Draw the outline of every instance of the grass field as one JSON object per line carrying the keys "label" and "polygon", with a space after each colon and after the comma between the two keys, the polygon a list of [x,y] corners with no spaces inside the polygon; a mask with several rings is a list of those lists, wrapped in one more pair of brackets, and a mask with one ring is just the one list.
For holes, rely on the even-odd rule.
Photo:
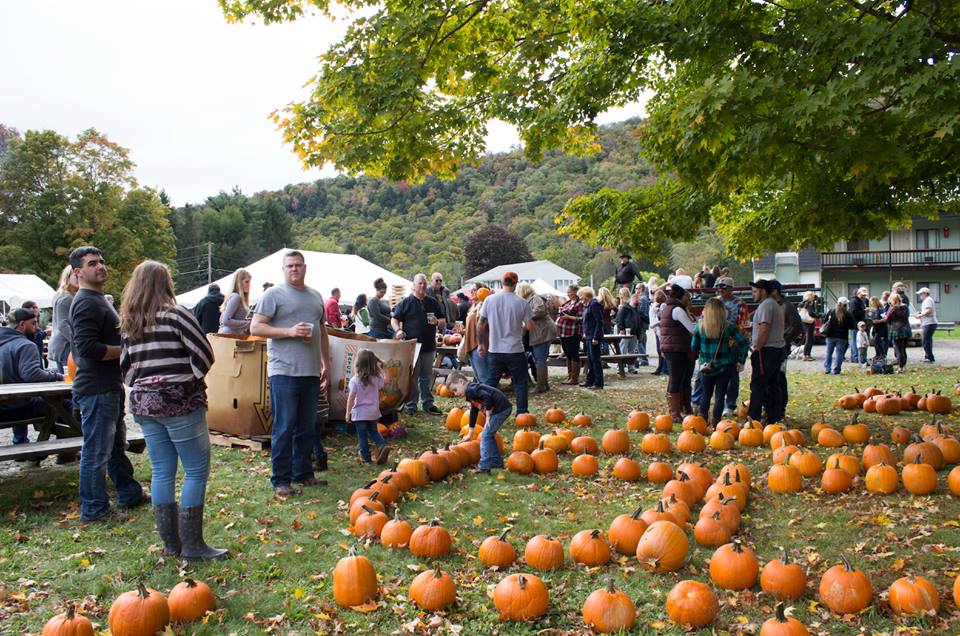
{"label": "grass field", "polygon": [[[458,603],[440,616],[422,614],[406,599],[407,586],[417,572],[431,565],[404,551],[389,551],[376,544],[360,546],[376,567],[381,580],[380,607],[366,614],[333,605],[331,576],[334,564],[357,541],[347,533],[346,499],[380,470],[354,461],[355,440],[344,434],[328,438],[331,455],[330,485],[280,502],[269,487],[269,454],[216,448],[208,496],[207,541],[230,548],[233,559],[192,565],[161,557],[150,510],[145,508],[120,527],[81,524],[77,517],[77,466],[43,465],[0,479],[0,634],[39,633],[44,621],[72,600],[104,631],[111,599],[142,581],[164,593],[186,574],[207,581],[219,595],[219,610],[204,623],[174,628],[177,634],[350,633],[573,634],[587,631],[579,612],[585,597],[610,577],[639,607],[636,633],[685,633],[668,619],[664,607],[666,594],[678,580],[692,578],[710,583],[707,565],[711,551],[692,543],[686,565],[676,574],[652,575],[642,569],[635,557],[623,557],[601,568],[587,569],[568,560],[563,570],[541,574],[550,591],[550,612],[531,624],[499,623],[491,598],[492,588],[506,573],[481,569],[475,554],[481,540],[509,525],[519,555],[528,537],[545,532],[567,542],[576,531],[597,527],[605,531],[616,515],[656,503],[661,488],[654,484],[617,482],[609,475],[610,458],[601,457],[601,475],[589,479],[575,478],[569,471],[571,455],[562,456],[558,475],[523,477],[503,471],[487,478],[464,472],[409,494],[398,506],[410,521],[439,518],[454,536],[455,553],[439,562],[458,584]],[[739,536],[766,562],[784,545],[810,574],[806,598],[794,604],[794,615],[818,634],[960,633],[960,612],[948,595],[960,568],[960,502],[946,491],[946,470],[940,472],[938,492],[927,497],[869,495],[859,480],[848,495],[825,496],[809,481],[799,495],[775,496],[766,488],[765,474],[771,457],[768,448],[693,455],[715,471],[728,461],[742,461],[752,470],[755,485]],[[647,375],[610,383],[602,394],[556,386],[548,395],[533,397],[532,408],[541,423],[544,410],[557,404],[571,417],[580,410],[593,416],[594,426],[582,432],[598,438],[614,423],[622,425],[629,410],[638,406],[654,415],[665,410],[663,379]],[[790,421],[806,431],[821,414],[841,426],[850,416],[831,405],[840,394],[872,382],[861,375],[828,376],[792,374]],[[838,562],[841,551],[868,574],[875,590],[873,605],[859,616],[835,617],[817,603],[816,586],[823,571]],[[944,596],[940,616],[898,622],[885,603],[888,584],[904,574],[922,575],[932,580]],[[773,611],[773,601],[757,588],[739,593],[718,591],[722,609],[716,624],[701,633],[756,633]],[[884,389],[942,389],[951,393],[957,370],[925,368],[872,380]],[[408,437],[394,444],[395,457],[412,456],[452,438],[437,419],[417,416]],[[875,441],[889,442],[889,428],[896,422],[917,430],[930,416],[913,413],[890,418],[864,416]],[[150,467],[146,455],[133,457],[137,475],[148,482]],[[510,422],[502,431],[508,443],[517,428]],[[440,399],[441,409],[461,405],[453,399]],[[686,458],[674,453],[668,460],[674,467]],[[520,560],[507,573],[526,571]],[[956,432],[955,415],[943,419]],[[651,458],[635,453],[644,468]],[[637,449],[642,433],[630,433]],[[823,460],[830,452],[815,448]]]}

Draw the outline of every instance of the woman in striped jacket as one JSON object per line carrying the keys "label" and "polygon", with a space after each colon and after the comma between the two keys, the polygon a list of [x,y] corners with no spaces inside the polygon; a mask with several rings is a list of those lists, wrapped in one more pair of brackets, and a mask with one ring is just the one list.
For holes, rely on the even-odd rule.
{"label": "woman in striped jacket", "polygon": [[[166,265],[153,261],[145,261],[136,267],[124,290],[120,314],[120,326],[122,346],[120,362],[125,384],[130,387],[129,401],[133,419],[142,429],[152,464],[152,499],[157,529],[164,543],[164,555],[177,555],[187,560],[204,560],[227,556],[227,550],[212,548],[205,543],[202,532],[204,499],[210,464],[210,443],[205,417],[207,404],[204,378],[213,362],[212,349],[191,311],[176,304],[171,274]],[[178,459],[183,465],[185,475],[179,508],[174,494]]]}

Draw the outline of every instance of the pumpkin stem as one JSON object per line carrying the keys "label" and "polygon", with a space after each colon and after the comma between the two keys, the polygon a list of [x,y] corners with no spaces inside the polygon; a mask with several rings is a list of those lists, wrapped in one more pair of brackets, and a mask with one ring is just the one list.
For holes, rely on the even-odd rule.
{"label": "pumpkin stem", "polygon": [[845,554],[841,553],[840,558],[845,568],[848,572],[852,572],[854,569]]}
{"label": "pumpkin stem", "polygon": [[712,518],[715,520],[720,521],[721,517],[719,508],[713,513]]}
{"label": "pumpkin stem", "polygon": [[631,516],[634,520],[639,519],[642,514],[643,510],[642,507],[638,507]]}
{"label": "pumpkin stem", "polygon": [[521,590],[525,589],[526,581],[526,579],[521,573],[518,577],[517,581],[519,586]]}
{"label": "pumpkin stem", "polygon": [[439,579],[441,578],[443,573],[442,572],[439,566],[439,563],[435,563],[434,568],[434,577],[435,579]]}
{"label": "pumpkin stem", "polygon": [[690,477],[686,474],[687,473],[681,472],[678,478],[678,481],[684,482],[685,481],[689,481]]}
{"label": "pumpkin stem", "polygon": [[616,591],[613,578],[612,577],[608,577],[606,581],[606,587],[607,591],[611,594],[614,594]]}
{"label": "pumpkin stem", "polygon": [[380,480],[382,484],[386,484],[390,482],[390,481],[393,477],[393,475],[388,474]]}
{"label": "pumpkin stem", "polygon": [[851,424],[853,425],[857,424],[859,415],[859,413],[854,413],[852,416],[851,420]]}
{"label": "pumpkin stem", "polygon": [[399,521],[401,520],[399,507],[395,509],[394,519],[395,521]]}
{"label": "pumpkin stem", "polygon": [[916,457],[915,458],[914,464],[920,464],[922,459],[922,453],[918,453]]}
{"label": "pumpkin stem", "polygon": [[369,489],[376,484],[376,480],[373,480],[369,482],[362,488],[365,489]]}
{"label": "pumpkin stem", "polygon": [[364,511],[368,514],[373,514],[374,510],[367,505],[363,503],[362,507]]}
{"label": "pumpkin stem", "polygon": [[590,535],[591,539],[597,539],[600,533],[600,529],[593,529]]}
{"label": "pumpkin stem", "polygon": [[75,616],[75,603],[68,603],[66,610],[66,621],[70,621],[74,620]]}
{"label": "pumpkin stem", "polygon": [[785,547],[781,546],[779,549],[780,557],[781,562],[785,565],[789,563],[789,557]]}
{"label": "pumpkin stem", "polygon": [[150,595],[143,582],[140,580],[137,584],[137,588],[138,594],[141,599],[147,599]]}
{"label": "pumpkin stem", "polygon": [[193,579],[189,577],[184,579],[185,584],[186,583],[187,587],[192,589],[193,588],[197,587],[197,582]]}
{"label": "pumpkin stem", "polygon": [[743,551],[743,547],[741,541],[738,539],[736,539],[732,542],[733,544],[732,548],[734,552],[738,553],[742,553]]}
{"label": "pumpkin stem", "polygon": [[429,522],[429,525],[435,527],[440,525],[440,523],[439,519],[435,518]]}
{"label": "pumpkin stem", "polygon": [[663,501],[662,499],[658,501],[656,511],[661,513],[665,512],[665,510],[663,505]]}
{"label": "pumpkin stem", "polygon": [[722,500],[722,505],[727,505],[737,499],[736,495],[732,495]]}
{"label": "pumpkin stem", "polygon": [[511,528],[510,527],[506,527],[498,536],[498,537],[500,541],[505,541],[507,535]]}
{"label": "pumpkin stem", "polygon": [[777,622],[782,623],[789,622],[785,614],[785,605],[782,601],[776,604],[775,610]]}

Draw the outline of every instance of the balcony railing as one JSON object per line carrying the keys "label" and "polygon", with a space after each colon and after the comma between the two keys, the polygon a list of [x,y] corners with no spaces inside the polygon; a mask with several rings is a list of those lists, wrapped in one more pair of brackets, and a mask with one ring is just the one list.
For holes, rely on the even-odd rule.
{"label": "balcony railing", "polygon": [[891,268],[945,266],[960,265],[960,248],[955,249],[899,250],[885,251],[827,252],[821,253],[823,269],[838,268]]}

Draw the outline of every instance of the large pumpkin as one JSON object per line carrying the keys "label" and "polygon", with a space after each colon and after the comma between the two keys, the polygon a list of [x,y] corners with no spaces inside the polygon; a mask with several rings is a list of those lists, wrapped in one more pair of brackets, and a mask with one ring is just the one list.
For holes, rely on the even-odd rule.
{"label": "large pumpkin", "polygon": [[358,555],[355,548],[351,548],[348,555],[340,559],[335,567],[333,575],[333,592],[335,601],[342,607],[351,607],[363,605],[378,598],[378,587],[376,573],[372,564],[368,558],[362,555]]}
{"label": "large pumpkin", "polygon": [[687,537],[677,524],[666,521],[656,521],[647,528],[638,543],[636,555],[642,566],[649,571],[659,573],[676,571],[682,566],[686,558],[689,546]]}
{"label": "large pumpkin", "polygon": [[728,543],[731,539],[732,533],[728,524],[722,520],[720,510],[715,510],[712,515],[705,516],[701,516],[694,527],[694,537],[697,543],[703,546],[708,547],[716,548]]}
{"label": "large pumpkin", "polygon": [[647,474],[647,480],[653,483],[667,483],[673,478],[673,470],[670,465],[664,462],[653,462],[648,465]]}
{"label": "large pumpkin", "polygon": [[611,544],[616,551],[622,554],[635,554],[640,539],[648,525],[641,519],[642,508],[638,508],[631,514],[620,514],[612,521],[608,531],[608,537]]}
{"label": "large pumpkin", "polygon": [[464,412],[464,410],[458,407],[455,407],[450,410],[445,419],[445,426],[447,430],[454,432],[459,432],[461,428],[461,422]]}
{"label": "large pumpkin", "polygon": [[868,607],[872,599],[873,590],[869,580],[862,571],[852,566],[845,556],[841,555],[842,565],[833,566],[822,576],[819,587],[819,596],[822,603],[831,610],[839,615],[855,614]]}
{"label": "large pumpkin", "polygon": [[596,632],[605,633],[628,631],[634,625],[636,618],[636,607],[628,596],[615,588],[611,577],[604,588],[597,589],[588,596],[582,609],[582,614],[585,624]]}
{"label": "large pumpkin", "polygon": [[525,475],[530,474],[535,470],[535,465],[533,460],[529,453],[521,451],[515,451],[508,456],[506,464],[508,471]]}
{"label": "large pumpkin", "polygon": [[513,451],[519,451],[529,453],[536,449],[540,440],[540,434],[534,431],[521,429],[515,433],[513,441]]}
{"label": "large pumpkin", "polygon": [[421,609],[427,611],[436,611],[454,603],[456,599],[456,586],[452,578],[437,567],[433,570],[426,570],[415,577],[408,590],[408,597]]}
{"label": "large pumpkin", "polygon": [[592,567],[603,565],[609,561],[611,556],[609,546],[606,539],[601,531],[597,529],[580,531],[571,539],[569,550],[572,559],[577,562]]}
{"label": "large pumpkin", "polygon": [[157,632],[163,632],[169,623],[169,609],[167,600],[164,595],[157,591],[146,587],[142,583],[138,583],[136,590],[126,592],[117,597],[111,606],[108,617],[108,622],[112,636],[153,636]]}
{"label": "large pumpkin", "polygon": [[953,495],[960,497],[960,465],[952,469],[948,476],[948,488]]}
{"label": "large pumpkin", "polygon": [[662,433],[646,433],[642,439],[641,444],[641,449],[644,453],[651,454],[669,454],[672,449],[672,444],[669,437]]}
{"label": "large pumpkin", "polygon": [[551,449],[544,446],[542,441],[540,447],[531,454],[534,464],[534,470],[539,474],[545,474],[557,472],[559,464],[557,454]]}
{"label": "large pumpkin", "polygon": [[215,610],[216,604],[215,595],[209,586],[201,581],[188,578],[173,587],[168,595],[168,604],[171,623],[193,622],[202,619],[207,613]]}
{"label": "large pumpkin", "polygon": [[601,446],[606,454],[624,454],[630,452],[631,443],[628,433],[623,429],[613,428],[605,432],[601,440]]}
{"label": "large pumpkin", "polygon": [[525,546],[524,558],[529,566],[541,571],[548,571],[562,568],[564,561],[564,550],[562,544],[558,540],[546,535],[537,535],[530,539]]}
{"label": "large pumpkin", "polygon": [[949,414],[952,409],[952,404],[949,397],[941,395],[939,391],[926,395],[926,410],[931,413],[940,414]]}
{"label": "large pumpkin", "polygon": [[409,545],[410,551],[416,556],[433,558],[448,555],[452,548],[452,539],[448,531],[440,525],[439,520],[435,519],[428,524],[418,526],[412,533]]}
{"label": "large pumpkin", "polygon": [[709,568],[711,580],[720,588],[734,590],[742,590],[750,588],[755,584],[759,570],[758,560],[752,549],[743,546],[738,539],[717,549],[711,557]]}
{"label": "large pumpkin", "polygon": [[894,613],[900,615],[910,615],[920,613],[938,612],[940,605],[939,592],[931,582],[923,577],[902,577],[893,582],[888,589],[888,600]]}
{"label": "large pumpkin", "polygon": [[500,581],[494,590],[493,598],[495,607],[500,613],[499,620],[525,621],[539,617],[546,613],[549,603],[549,595],[546,587],[540,578],[531,574],[512,574]]}
{"label": "large pumpkin", "polygon": [[701,628],[713,622],[719,611],[719,603],[716,595],[712,589],[707,585],[698,581],[686,580],[676,584],[668,594],[666,602],[666,610],[671,619],[680,625]]}
{"label": "large pumpkin", "polygon": [[91,621],[84,616],[75,613],[75,604],[69,603],[65,612],[49,619],[42,629],[41,636],[95,636],[95,632]]}

